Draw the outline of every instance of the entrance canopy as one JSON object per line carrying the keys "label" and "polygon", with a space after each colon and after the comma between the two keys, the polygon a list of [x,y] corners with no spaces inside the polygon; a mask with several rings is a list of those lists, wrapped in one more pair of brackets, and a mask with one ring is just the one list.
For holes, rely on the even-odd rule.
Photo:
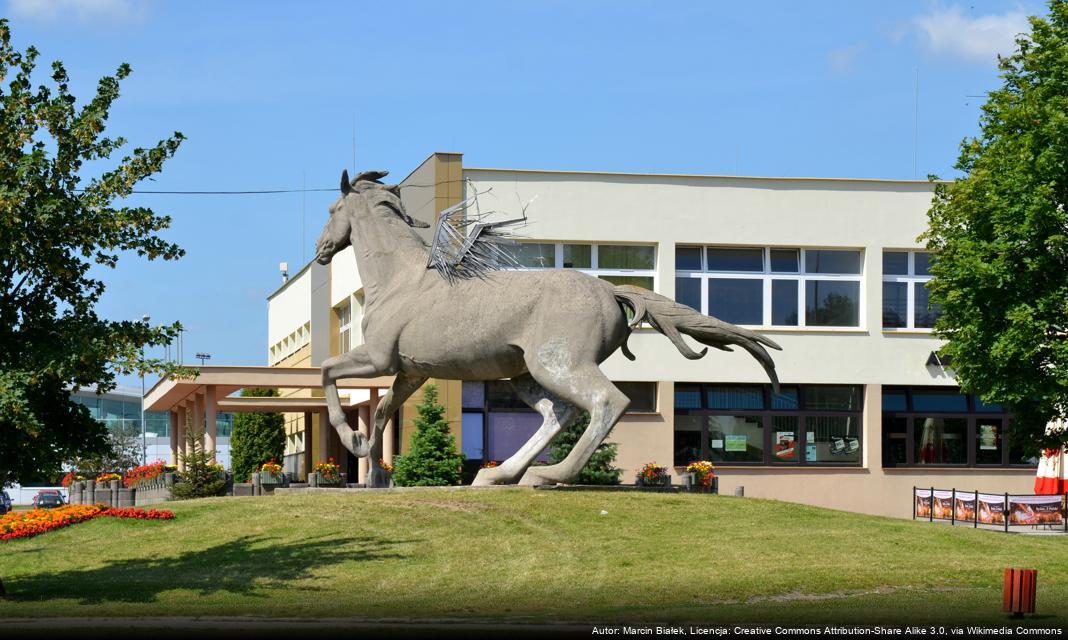
{"label": "entrance canopy", "polygon": [[[322,396],[322,371],[316,367],[287,368],[283,367],[206,365],[198,367],[198,374],[190,378],[164,377],[149,390],[144,399],[145,411],[170,413],[170,437],[173,460],[178,464],[182,459],[179,452],[186,449],[186,430],[190,428],[201,434],[204,446],[214,451],[217,438],[216,417],[219,412],[233,413],[256,412],[303,414],[305,430],[310,430],[315,415],[320,427],[315,437],[319,461],[328,459],[327,442],[334,430],[321,428],[328,424],[326,399]],[[358,413],[362,432],[366,434],[371,414],[379,401],[379,392],[389,388],[393,382],[392,375],[369,379],[350,379],[337,382],[342,408]],[[240,397],[230,395],[243,388],[278,388],[282,395],[278,397]],[[311,468],[311,443],[306,439],[307,469]],[[391,433],[387,433],[386,444],[392,454]]]}
{"label": "entrance canopy", "polygon": [[[311,389],[320,391],[322,383],[321,370],[316,367],[291,368],[260,366],[231,366],[207,365],[198,367],[200,374],[193,378],[177,379],[166,375],[148,391],[144,401],[146,411],[173,411],[200,397],[208,404],[214,404],[218,412],[309,412],[327,408],[323,397],[229,397],[235,392],[243,388]],[[349,391],[350,405],[365,401],[371,389],[388,389],[393,381],[392,375],[368,379],[353,379],[338,381],[339,391]]]}

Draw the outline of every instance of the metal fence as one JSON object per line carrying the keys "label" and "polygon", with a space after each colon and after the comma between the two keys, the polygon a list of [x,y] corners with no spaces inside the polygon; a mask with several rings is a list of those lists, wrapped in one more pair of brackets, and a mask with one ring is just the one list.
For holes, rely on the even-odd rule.
{"label": "metal fence", "polygon": [[981,525],[1000,527],[1007,532],[1015,526],[1045,527],[1049,529],[1059,528],[1068,534],[1068,495],[1013,494],[1005,493],[986,493],[978,491],[913,487],[913,519],[922,519],[946,521],[953,523],[971,523],[976,529]]}

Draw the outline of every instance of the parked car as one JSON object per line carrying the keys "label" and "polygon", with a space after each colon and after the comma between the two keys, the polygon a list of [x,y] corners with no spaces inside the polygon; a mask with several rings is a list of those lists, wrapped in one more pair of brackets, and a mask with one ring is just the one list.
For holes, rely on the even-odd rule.
{"label": "parked car", "polygon": [[0,515],[6,514],[11,511],[13,504],[12,500],[8,492],[4,491],[0,491]]}
{"label": "parked car", "polygon": [[52,489],[50,490],[40,490],[33,499],[33,504],[35,508],[49,509],[65,505],[62,494],[59,490]]}

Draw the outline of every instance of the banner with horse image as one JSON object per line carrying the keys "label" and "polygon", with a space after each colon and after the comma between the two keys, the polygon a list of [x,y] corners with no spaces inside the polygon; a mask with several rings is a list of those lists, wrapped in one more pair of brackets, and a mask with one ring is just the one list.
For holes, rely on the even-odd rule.
{"label": "banner with horse image", "polygon": [[916,488],[914,499],[914,515],[918,518],[928,518],[931,513],[931,495],[932,491],[929,489],[924,489]]}
{"label": "banner with horse image", "polygon": [[935,520],[951,520],[953,517],[952,505],[953,491],[949,490],[934,490],[933,495],[932,508],[933,514],[931,517]]}
{"label": "banner with horse image", "polygon": [[1003,525],[1005,521],[1004,517],[1005,503],[1005,496],[1002,494],[991,494],[979,493],[977,498],[978,506],[978,514],[977,519],[979,523],[986,524]]}
{"label": "banner with horse image", "polygon": [[957,493],[954,502],[954,518],[958,521],[973,521],[976,513],[976,498],[974,493],[968,494]]}
{"label": "banner with horse image", "polygon": [[1062,525],[1062,508],[1063,500],[1061,496],[1017,496],[1009,495],[1009,525]]}

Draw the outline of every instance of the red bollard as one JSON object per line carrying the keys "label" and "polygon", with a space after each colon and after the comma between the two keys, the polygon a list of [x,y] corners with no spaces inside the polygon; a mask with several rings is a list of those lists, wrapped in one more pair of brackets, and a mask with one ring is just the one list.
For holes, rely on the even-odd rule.
{"label": "red bollard", "polygon": [[1014,617],[1020,617],[1025,613],[1035,613],[1037,570],[1027,569],[1005,568],[1004,573],[1003,598],[1003,610],[1012,613]]}

